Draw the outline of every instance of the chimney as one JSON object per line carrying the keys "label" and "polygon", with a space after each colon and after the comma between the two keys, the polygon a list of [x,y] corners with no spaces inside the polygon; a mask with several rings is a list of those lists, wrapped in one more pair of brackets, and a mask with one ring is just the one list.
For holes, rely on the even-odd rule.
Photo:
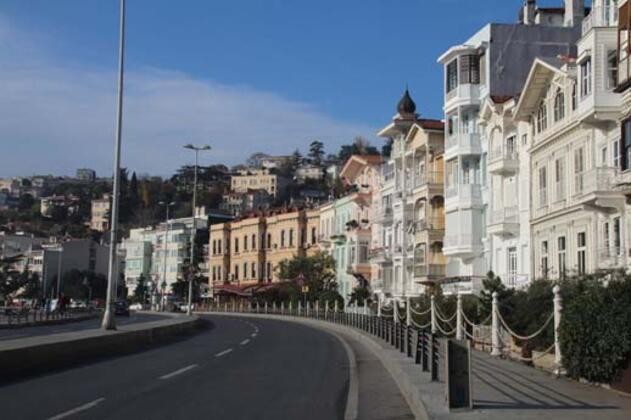
{"label": "chimney", "polygon": [[585,16],[585,0],[565,0],[565,26],[572,27],[581,24]]}
{"label": "chimney", "polygon": [[523,7],[523,24],[528,25],[535,25],[536,0],[526,0]]}

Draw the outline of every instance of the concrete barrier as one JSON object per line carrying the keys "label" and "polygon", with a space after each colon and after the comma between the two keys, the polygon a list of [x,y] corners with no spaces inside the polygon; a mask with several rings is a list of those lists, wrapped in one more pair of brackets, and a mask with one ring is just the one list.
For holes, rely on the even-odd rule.
{"label": "concrete barrier", "polygon": [[194,332],[204,326],[204,322],[198,317],[177,316],[166,320],[127,325],[115,331],[88,330],[10,340],[0,342],[0,380],[12,379],[23,375],[32,374],[74,365],[94,358],[115,356],[134,352],[148,347],[155,344],[170,341],[182,335]]}

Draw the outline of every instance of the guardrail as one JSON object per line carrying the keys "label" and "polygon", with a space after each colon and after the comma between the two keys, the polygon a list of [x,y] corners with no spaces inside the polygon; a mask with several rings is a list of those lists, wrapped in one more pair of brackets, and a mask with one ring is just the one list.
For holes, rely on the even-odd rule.
{"label": "guardrail", "polygon": [[62,312],[57,310],[51,311],[44,309],[21,308],[7,307],[0,307],[0,327],[4,325],[9,326],[18,326],[28,324],[42,323],[53,320],[67,320],[75,318],[82,318],[99,313],[100,311],[95,309],[77,308],[70,308]]}

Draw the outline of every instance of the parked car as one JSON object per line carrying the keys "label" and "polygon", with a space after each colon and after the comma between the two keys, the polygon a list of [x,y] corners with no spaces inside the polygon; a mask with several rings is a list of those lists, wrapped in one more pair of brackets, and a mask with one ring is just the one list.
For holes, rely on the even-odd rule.
{"label": "parked car", "polygon": [[129,304],[124,300],[120,300],[115,302],[114,307],[114,313],[115,315],[126,316],[130,316],[130,311]]}
{"label": "parked car", "polygon": [[129,309],[132,310],[136,311],[140,310],[143,310],[143,304],[139,303],[135,303],[131,305],[130,304]]}

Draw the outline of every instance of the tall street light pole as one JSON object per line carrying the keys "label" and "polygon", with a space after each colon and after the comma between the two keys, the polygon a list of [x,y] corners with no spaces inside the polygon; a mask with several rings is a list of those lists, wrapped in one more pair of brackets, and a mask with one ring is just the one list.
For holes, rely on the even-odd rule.
{"label": "tall street light pole", "polygon": [[197,182],[198,160],[199,152],[211,150],[211,147],[207,145],[199,146],[195,146],[191,144],[186,144],[184,148],[195,151],[194,181],[193,186],[192,218],[193,225],[191,239],[190,264],[190,268],[188,290],[188,296],[187,315],[192,315],[192,297],[194,276],[196,272],[196,268],[194,265],[195,245],[196,229],[196,202]]}
{"label": "tall street light pole", "polygon": [[101,327],[105,330],[115,330],[116,328],[114,313],[115,276],[118,271],[116,265],[118,260],[116,251],[119,209],[120,181],[120,166],[121,144],[123,101],[124,62],[125,26],[125,0],[120,0],[119,46],[118,94],[117,105],[116,137],[115,142],[112,207],[111,212],[111,220],[110,243],[109,256],[108,279],[105,311]]}
{"label": "tall street light pole", "polygon": [[161,286],[160,306],[160,310],[163,311],[164,309],[164,288],[166,287],[167,263],[168,245],[169,223],[169,210],[171,206],[175,205],[175,202],[168,202],[170,203],[163,202],[159,202],[160,205],[164,205],[166,208],[165,231],[164,239],[163,244],[163,272]]}

